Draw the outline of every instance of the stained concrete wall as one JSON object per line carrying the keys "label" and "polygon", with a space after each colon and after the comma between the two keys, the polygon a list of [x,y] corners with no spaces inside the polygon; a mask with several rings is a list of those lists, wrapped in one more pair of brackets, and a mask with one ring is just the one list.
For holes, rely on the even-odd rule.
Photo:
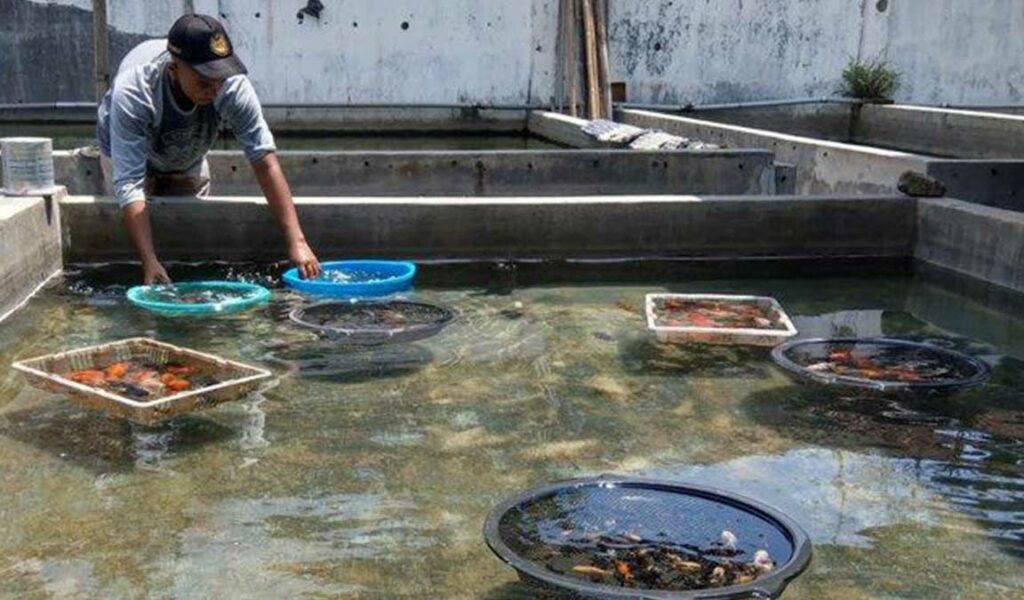
{"label": "stained concrete wall", "polygon": [[917,212],[917,235],[915,255],[921,261],[1018,292],[1024,292],[1024,214],[950,199],[919,200]]}
{"label": "stained concrete wall", "polygon": [[646,111],[632,110],[616,111],[617,118],[625,123],[648,128],[661,129],[672,133],[734,148],[760,148],[773,152],[778,161],[795,165],[796,193],[801,194],[866,194],[893,193],[900,176],[909,169],[924,173],[928,170],[929,158],[903,152],[854,145],[760,129],[756,129]]}
{"label": "stained concrete wall", "polygon": [[903,150],[939,156],[976,159],[1024,157],[1024,116],[912,106],[864,105],[858,109],[851,130],[850,142],[899,148]]}
{"label": "stained concrete wall", "polygon": [[[811,257],[906,257],[912,253],[915,212],[914,201],[898,197],[852,198],[625,196],[621,197],[515,198],[496,199],[410,198],[376,199],[354,198],[298,198],[295,203],[308,240],[320,256],[378,256],[430,258],[533,258],[669,256],[727,258]],[[219,198],[207,199],[161,199],[152,203],[150,212],[158,254],[165,260],[285,260],[284,242],[262,198]],[[118,207],[110,198],[72,197],[62,206],[68,230],[68,255],[71,262],[132,259],[132,249],[117,219]]]}
{"label": "stained concrete wall", "polygon": [[[217,15],[224,22],[264,103],[370,103],[549,104],[553,96],[558,0],[537,0],[481,3],[477,0],[449,0],[427,3],[420,0],[350,0],[328,3],[319,20],[307,17],[300,22],[296,14],[305,1],[246,0],[108,0],[115,51],[111,55],[115,67],[123,55],[123,42],[161,36],[190,3],[196,11]],[[8,63],[9,79],[19,81],[14,90],[0,89],[0,102],[92,100],[91,0],[0,0],[0,15],[16,11],[19,18],[9,20],[0,41],[0,57],[10,48],[18,48],[18,59]],[[52,81],[37,74],[58,69],[64,76],[59,94]],[[68,35],[55,36],[57,29]]]}
{"label": "stained concrete wall", "polygon": [[870,60],[883,55],[901,75],[902,85],[896,95],[896,100],[926,104],[955,103],[1021,103],[1024,93],[1018,82],[1024,79],[1024,31],[1024,0],[747,0],[737,1],[663,0],[617,0],[611,3],[611,50],[614,79],[627,82],[630,101],[681,104],[830,96],[839,88],[841,71],[852,56]]}
{"label": "stained concrete wall", "polygon": [[[307,196],[527,196],[531,197],[597,194],[772,194],[775,190],[772,153],[760,150],[742,150],[683,152],[638,152],[607,150],[521,150],[513,151],[283,152],[277,154],[294,193]],[[262,193],[242,152],[216,151],[208,154],[214,193],[226,195],[257,195]],[[55,179],[77,195],[102,194],[102,177],[97,159],[60,151],[55,154]]]}
{"label": "stained concrete wall", "polygon": [[[686,104],[832,95],[837,90],[841,71],[851,57],[887,56],[904,79],[897,100],[921,103],[1023,103],[1024,96],[1017,83],[1024,78],[1024,35],[1024,0],[745,0],[740,1],[674,0],[616,0],[610,3],[609,29],[613,79],[626,82],[630,101]],[[321,20],[295,18],[303,0],[108,0],[115,63],[135,41],[161,35],[190,3],[196,10],[220,15],[229,28],[265,102],[311,103],[394,102],[522,103],[550,105],[557,94],[557,0],[494,1],[350,0],[328,3]],[[12,84],[0,89],[0,102],[37,102],[92,99],[91,0],[1,0],[0,42],[0,65],[0,78]]]}
{"label": "stained concrete wall", "polygon": [[25,300],[42,284],[62,268],[60,197],[5,197],[0,194],[0,320]]}

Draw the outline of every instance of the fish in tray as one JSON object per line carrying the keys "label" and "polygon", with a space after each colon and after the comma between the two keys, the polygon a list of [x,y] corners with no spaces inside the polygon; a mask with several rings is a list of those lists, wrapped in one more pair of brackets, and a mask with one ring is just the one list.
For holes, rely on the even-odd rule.
{"label": "fish in tray", "polygon": [[632,533],[591,536],[569,540],[567,544],[551,550],[547,565],[550,570],[586,580],[624,587],[665,591],[685,591],[748,584],[774,571],[776,565],[767,550],[759,549],[750,557],[737,549],[735,533],[723,530],[720,542],[705,548],[642,538]]}
{"label": "fish in tray", "polygon": [[716,328],[782,330],[786,328],[776,310],[748,302],[726,302],[714,300],[691,300],[676,298],[666,298],[658,301],[655,306],[658,326],[675,327],[695,327]]}
{"label": "fish in tray", "polygon": [[198,367],[172,362],[161,365],[140,361],[124,361],[89,369],[76,371],[63,374],[64,378],[83,385],[112,392],[136,400],[153,400],[215,383],[212,377],[202,374]]}
{"label": "fish in tray", "polygon": [[901,358],[884,354],[870,355],[855,352],[851,349],[841,348],[830,351],[826,360],[806,364],[805,368],[816,373],[829,373],[842,376],[878,381],[896,381],[904,383],[938,382],[955,380],[960,374],[943,361],[936,359],[923,359],[912,357]]}

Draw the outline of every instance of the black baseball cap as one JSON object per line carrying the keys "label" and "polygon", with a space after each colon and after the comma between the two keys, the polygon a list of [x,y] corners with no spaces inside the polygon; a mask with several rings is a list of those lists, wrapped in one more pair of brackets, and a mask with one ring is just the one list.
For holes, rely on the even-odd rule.
{"label": "black baseball cap", "polygon": [[168,37],[168,49],[169,53],[185,62],[205,78],[218,80],[239,74],[247,74],[247,69],[234,52],[233,46],[222,24],[215,18],[208,15],[188,14],[179,18],[171,28]]}

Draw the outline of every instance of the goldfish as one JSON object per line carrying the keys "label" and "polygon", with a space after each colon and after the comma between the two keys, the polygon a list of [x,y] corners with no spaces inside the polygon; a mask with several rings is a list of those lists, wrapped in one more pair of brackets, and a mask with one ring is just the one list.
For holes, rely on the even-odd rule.
{"label": "goldfish", "polygon": [[165,372],[170,373],[176,375],[190,375],[196,373],[196,368],[192,366],[168,364],[165,368]]}
{"label": "goldfish", "polygon": [[95,370],[81,370],[69,374],[68,378],[75,382],[96,387],[103,386],[106,382],[106,376],[103,371]]}
{"label": "goldfish", "polygon": [[130,364],[126,362],[119,362],[111,365],[104,369],[104,373],[107,380],[112,381],[116,381],[120,380],[129,372]]}
{"label": "goldfish", "polygon": [[598,580],[608,578],[612,576],[612,573],[596,567],[582,565],[580,566],[574,566],[572,569],[573,573],[591,578],[593,580]]}
{"label": "goldfish", "polygon": [[172,391],[182,391],[188,389],[190,386],[190,382],[171,373],[164,373],[160,378],[160,382]]}
{"label": "goldfish", "polygon": [[620,575],[625,583],[631,583],[633,580],[633,576],[632,571],[629,565],[622,561],[615,561],[616,572]]}

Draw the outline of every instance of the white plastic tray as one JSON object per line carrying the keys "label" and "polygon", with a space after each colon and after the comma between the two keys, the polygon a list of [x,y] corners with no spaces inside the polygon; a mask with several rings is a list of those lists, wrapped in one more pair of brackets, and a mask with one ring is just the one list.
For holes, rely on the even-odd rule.
{"label": "white plastic tray", "polygon": [[[694,294],[647,294],[646,299],[646,312],[648,327],[656,336],[659,342],[676,343],[696,343],[726,345],[748,345],[773,347],[797,335],[797,331],[792,322],[781,306],[774,298],[768,297],[733,295]],[[779,316],[779,322],[785,329],[680,326],[674,327],[657,325],[656,300],[675,299],[683,301],[714,301],[728,303],[755,304],[763,308],[776,311]]]}
{"label": "white plastic tray", "polygon": [[[272,375],[270,371],[146,338],[133,338],[120,341],[14,362],[13,368],[27,375],[33,385],[44,390],[64,395],[84,407],[102,411],[112,416],[125,418],[146,425],[152,425],[167,419],[240,398],[256,389],[260,381]],[[119,395],[109,391],[78,383],[62,376],[66,372],[92,368],[100,365],[141,358],[163,363],[175,361],[204,366],[215,372],[220,381],[215,384],[148,401],[141,401]]]}

